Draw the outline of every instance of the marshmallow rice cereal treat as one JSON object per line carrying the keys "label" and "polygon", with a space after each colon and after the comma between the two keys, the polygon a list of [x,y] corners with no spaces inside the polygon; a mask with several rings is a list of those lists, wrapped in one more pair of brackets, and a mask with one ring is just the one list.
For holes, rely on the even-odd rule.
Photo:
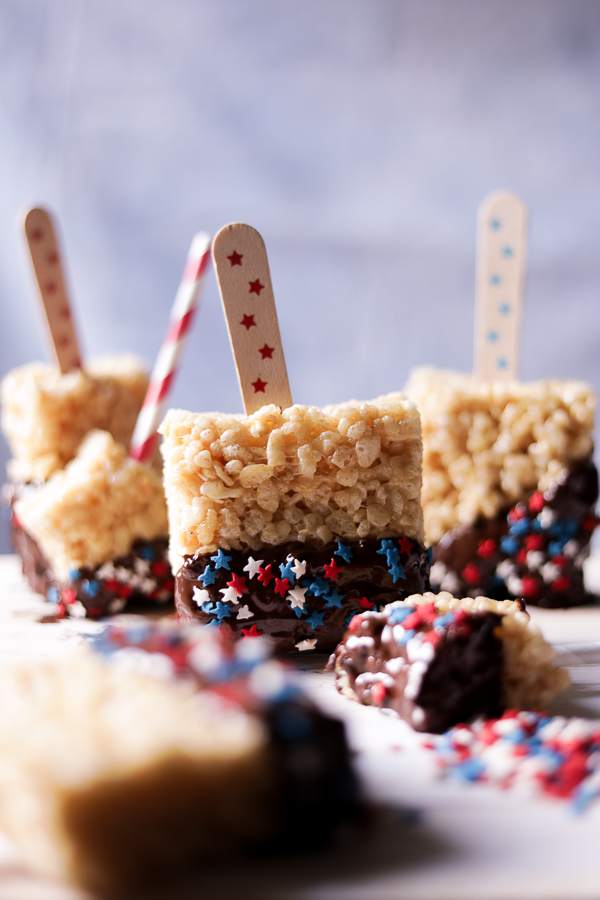
{"label": "marshmallow rice cereal treat", "polygon": [[557,692],[570,684],[567,672],[554,666],[554,651],[531,622],[522,601],[499,601],[483,597],[458,599],[446,592],[415,595],[389,605],[383,612],[365,612],[353,618],[343,640],[331,658],[338,689],[343,695],[362,703],[394,711],[419,731],[441,733],[460,723],[468,723],[478,718],[499,718],[506,709],[543,708]]}
{"label": "marshmallow rice cereal treat", "polygon": [[8,465],[8,475],[14,483],[45,480],[56,470],[63,468],[75,455],[83,439],[91,429],[108,430],[116,440],[128,447],[148,384],[145,366],[135,356],[121,355],[91,360],[84,369],[61,374],[56,367],[41,363],[27,364],[8,373],[1,382],[2,428],[13,456]]}
{"label": "marshmallow rice cereal treat", "polygon": [[64,469],[54,472],[43,485],[23,495],[14,505],[14,514],[22,531],[24,544],[35,556],[35,547],[42,560],[41,566],[46,566],[45,578],[47,598],[58,604],[58,611],[62,613],[97,616],[122,609],[127,601],[145,600],[163,601],[171,598],[173,584],[167,559],[167,514],[161,477],[154,469],[128,457],[126,449],[107,432],[93,431],[85,439],[76,456]]}
{"label": "marshmallow rice cereal treat", "polygon": [[0,824],[31,868],[48,876],[65,879],[97,893],[124,896],[199,864],[204,871],[245,851],[306,846],[309,835],[320,841],[330,836],[338,823],[357,814],[360,805],[342,725],[316,709],[301,693],[283,666],[269,659],[262,641],[240,642],[236,647],[211,630],[182,631],[175,623],[157,626],[134,620],[101,639],[98,655],[87,645],[65,655],[4,665],[0,682]]}
{"label": "marshmallow rice cereal treat", "polygon": [[549,607],[564,607],[586,602],[582,567],[596,523],[595,506],[598,495],[598,476],[592,460],[595,398],[589,385],[580,382],[552,380],[529,383],[480,381],[470,375],[425,368],[414,370],[405,391],[416,401],[421,415],[423,438],[423,505],[426,540],[434,546],[434,564],[431,571],[431,586],[457,594],[522,597],[529,603]]}
{"label": "marshmallow rice cereal treat", "polygon": [[396,393],[365,403],[356,401],[320,408],[295,405],[282,411],[273,404],[249,416],[171,410],[162,425],[165,485],[169,514],[171,560],[176,573],[176,603],[182,616],[229,626],[244,635],[267,634],[275,639],[279,650],[331,650],[338,643],[350,618],[359,610],[376,608],[428,586],[428,557],[423,545],[422,513],[419,503],[421,476],[421,446],[419,416],[413,403]]}

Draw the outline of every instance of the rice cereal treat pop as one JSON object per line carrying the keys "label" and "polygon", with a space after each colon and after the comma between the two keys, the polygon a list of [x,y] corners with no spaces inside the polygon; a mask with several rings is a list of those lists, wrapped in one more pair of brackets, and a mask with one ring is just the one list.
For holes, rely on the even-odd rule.
{"label": "rice cereal treat pop", "polygon": [[[172,562],[176,577],[176,603],[181,616],[230,627],[240,636],[270,635],[280,650],[331,650],[340,639],[350,618],[358,611],[377,608],[428,586],[428,559],[423,544],[422,515],[419,503],[421,472],[420,422],[414,404],[397,394],[362,403],[356,401],[322,408],[291,405],[265,252],[261,237],[247,226],[235,225],[223,229],[215,239],[214,255],[248,415],[243,416],[170,410],[162,426],[165,484],[169,513]],[[264,391],[268,406],[254,397]]]}
{"label": "rice cereal treat pop", "polygon": [[543,708],[557,692],[569,685],[567,670],[554,668],[554,649],[544,641],[539,631],[530,621],[521,601],[498,601],[483,597],[458,599],[443,591],[439,594],[416,595],[389,605],[381,612],[362,613],[351,620],[347,633],[331,658],[339,691],[351,699],[395,712],[419,731],[442,733],[452,726],[481,718],[500,717],[506,709]]}
{"label": "rice cereal treat pop", "polygon": [[421,415],[424,454],[422,499],[427,541],[434,546],[433,587],[459,594],[522,597],[529,603],[550,607],[566,607],[586,601],[582,567],[596,523],[595,506],[598,495],[597,473],[592,460],[595,398],[589,386],[579,381],[554,379],[529,383],[517,382],[517,356],[524,249],[524,207],[517,197],[499,194],[483,202],[479,219],[478,292],[474,375],[424,368],[413,371],[405,390],[416,402]]}

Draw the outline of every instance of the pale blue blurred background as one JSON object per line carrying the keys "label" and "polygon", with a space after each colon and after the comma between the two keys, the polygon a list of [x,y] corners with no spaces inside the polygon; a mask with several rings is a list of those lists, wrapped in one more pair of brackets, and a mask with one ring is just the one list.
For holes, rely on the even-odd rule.
{"label": "pale blue blurred background", "polygon": [[[478,201],[493,188],[507,188],[522,194],[531,212],[530,262],[523,334],[522,377],[571,376],[591,380],[600,391],[600,3],[563,0],[69,0],[1,0],[0,9],[0,373],[29,360],[49,357],[29,269],[14,227],[15,212],[24,204],[50,204],[60,216],[82,346],[87,355],[129,349],[151,360],[158,350],[192,233],[238,220],[253,224],[266,240],[294,400],[316,404],[401,388],[411,366],[425,362],[466,369],[471,367],[475,218]],[[172,405],[238,411],[241,403],[215,281],[211,273]]]}

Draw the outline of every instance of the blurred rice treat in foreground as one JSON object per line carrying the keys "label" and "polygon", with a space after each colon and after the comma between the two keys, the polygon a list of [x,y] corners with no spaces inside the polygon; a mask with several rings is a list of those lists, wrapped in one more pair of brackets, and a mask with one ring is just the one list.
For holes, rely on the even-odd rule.
{"label": "blurred rice treat in foreground", "polygon": [[595,398],[588,384],[560,379],[528,383],[478,380],[471,375],[424,368],[413,371],[405,391],[416,403],[421,415],[423,439],[423,505],[426,540],[434,546],[434,564],[431,571],[431,586],[459,595],[524,598],[528,603],[548,607],[565,607],[587,602],[582,567],[596,523],[595,506],[598,495],[598,475],[592,460]]}
{"label": "blurred rice treat in foreground", "polygon": [[3,668],[0,683],[0,824],[34,871],[70,881],[103,895],[149,887],[161,879],[180,876],[192,865],[204,872],[219,864],[231,866],[240,853],[322,847],[340,823],[361,813],[357,784],[350,766],[343,725],[322,713],[301,693],[290,670],[269,658],[264,640],[233,641],[218,630],[125,617],[126,623],[112,626],[96,643],[98,652],[85,645],[57,658],[10,663]]}
{"label": "blurred rice treat in foreground", "polygon": [[458,599],[443,593],[416,595],[389,605],[382,613],[368,612],[355,617],[330,662],[335,669],[338,691],[351,699],[395,712],[419,731],[442,733],[451,727],[480,718],[498,718],[508,709],[543,709],[556,693],[569,686],[568,672],[554,666],[554,649],[545,642],[536,626],[531,623],[522,601],[499,601],[484,597]]}
{"label": "blurred rice treat in foreground", "polygon": [[152,467],[129,458],[125,447],[105,431],[92,431],[85,439],[74,458],[61,470],[57,470],[41,485],[30,491],[25,490],[14,504],[13,513],[23,538],[24,546],[44,569],[43,588],[48,599],[57,604],[57,614],[96,617],[121,611],[126,604],[145,603],[152,607],[173,599],[173,581],[168,560],[167,513],[161,476]]}
{"label": "blurred rice treat in foreground", "polygon": [[228,625],[238,634],[266,634],[275,640],[279,650],[333,650],[354,614],[364,609],[374,609],[428,586],[429,561],[423,545],[423,522],[419,499],[421,483],[421,445],[419,416],[413,403],[396,393],[364,403],[356,401],[320,408],[295,405],[282,411],[272,404],[248,416],[171,410],[162,425],[165,487],[169,512],[171,562],[176,573],[176,603],[181,616]]}

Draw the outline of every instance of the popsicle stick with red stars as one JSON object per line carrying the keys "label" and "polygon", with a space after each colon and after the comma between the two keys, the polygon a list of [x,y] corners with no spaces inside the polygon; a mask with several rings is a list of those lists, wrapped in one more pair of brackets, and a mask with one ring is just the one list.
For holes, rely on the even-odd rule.
{"label": "popsicle stick with red stars", "polygon": [[260,234],[248,225],[237,223],[223,227],[214,239],[213,256],[246,414],[251,414],[267,404],[274,404],[284,409],[292,405],[292,401],[279,329],[265,246]]}
{"label": "popsicle stick with red stars", "polygon": [[32,208],[24,216],[24,230],[56,358],[62,374],[81,367],[81,359],[62,265],[54,226],[50,214],[42,208]]}
{"label": "popsicle stick with red stars", "polygon": [[475,375],[486,380],[509,380],[518,378],[520,330],[525,268],[527,210],[522,200],[514,194],[497,191],[484,198],[478,210],[474,367]]}

